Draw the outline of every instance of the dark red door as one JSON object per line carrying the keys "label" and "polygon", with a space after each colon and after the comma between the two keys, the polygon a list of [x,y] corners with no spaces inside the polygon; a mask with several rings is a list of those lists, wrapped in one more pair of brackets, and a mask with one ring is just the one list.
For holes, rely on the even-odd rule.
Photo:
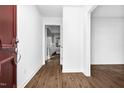
{"label": "dark red door", "polygon": [[0,87],[16,87],[16,63],[15,65],[16,61],[16,54],[15,50],[16,46],[16,6],[14,5],[0,5]]}

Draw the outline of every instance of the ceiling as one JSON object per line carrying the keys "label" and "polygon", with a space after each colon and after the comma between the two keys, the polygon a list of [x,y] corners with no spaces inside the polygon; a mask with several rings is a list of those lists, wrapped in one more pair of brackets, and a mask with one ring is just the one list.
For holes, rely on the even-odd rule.
{"label": "ceiling", "polygon": [[39,10],[39,12],[40,12],[42,16],[47,17],[62,17],[62,6],[60,5],[39,5],[37,6]]}
{"label": "ceiling", "polygon": [[92,13],[92,17],[124,17],[124,5],[101,5],[97,7]]}
{"label": "ceiling", "polygon": [[[124,5],[101,5],[97,6],[97,7],[92,13],[92,17],[124,17]],[[62,17],[62,11],[63,13],[62,6],[63,5],[38,5],[37,7],[39,11],[43,17]]]}

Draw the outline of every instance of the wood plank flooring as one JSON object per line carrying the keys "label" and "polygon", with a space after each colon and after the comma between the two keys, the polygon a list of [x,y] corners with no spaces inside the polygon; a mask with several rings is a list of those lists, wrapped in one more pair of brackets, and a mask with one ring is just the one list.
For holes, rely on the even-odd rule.
{"label": "wood plank flooring", "polygon": [[55,57],[48,61],[47,64],[43,66],[33,78],[26,86],[26,88],[124,88],[124,65],[93,65],[92,68],[92,75],[91,77],[87,77],[82,74],[84,73],[62,73],[62,71],[61,67],[59,63],[59,57]]}

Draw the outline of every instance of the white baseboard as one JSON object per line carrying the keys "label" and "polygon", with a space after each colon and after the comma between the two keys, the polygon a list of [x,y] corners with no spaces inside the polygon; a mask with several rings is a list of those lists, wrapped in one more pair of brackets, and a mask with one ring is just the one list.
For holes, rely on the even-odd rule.
{"label": "white baseboard", "polygon": [[62,73],[76,73],[77,71],[77,73],[82,71],[79,69],[62,69]]}
{"label": "white baseboard", "polygon": [[24,88],[28,83],[35,75],[41,68],[43,65],[39,65],[41,66],[37,67],[36,71],[35,69],[34,71],[23,83],[17,86],[17,88]]}
{"label": "white baseboard", "polygon": [[87,72],[81,72],[87,77],[91,77],[91,71]]}
{"label": "white baseboard", "polygon": [[94,63],[90,65],[124,65],[123,63],[99,63],[101,64],[97,63]]}

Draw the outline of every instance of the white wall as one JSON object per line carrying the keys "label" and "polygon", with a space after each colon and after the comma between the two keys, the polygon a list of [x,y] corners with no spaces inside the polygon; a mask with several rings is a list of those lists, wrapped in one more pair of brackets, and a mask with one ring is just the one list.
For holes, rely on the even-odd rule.
{"label": "white wall", "polygon": [[63,72],[83,72],[86,76],[90,76],[90,9],[93,7],[91,6],[64,6],[63,11]]}
{"label": "white wall", "polygon": [[81,32],[80,27],[80,14],[81,10],[80,12],[80,7],[75,7],[65,6],[67,7],[63,7],[63,72],[78,72],[82,71],[80,69],[80,63],[81,59],[80,61],[81,56],[80,49],[80,30]]}
{"label": "white wall", "polygon": [[27,5],[28,6],[17,6],[17,27],[18,25],[17,32],[17,36],[19,40],[18,48],[19,52],[21,55],[21,59],[17,66],[17,86],[20,87],[24,87],[28,82],[41,67],[42,65],[42,20],[40,15],[35,6],[31,6]]}
{"label": "white wall", "polygon": [[[43,29],[42,27],[43,31],[42,33],[43,35],[43,39],[42,37],[43,41],[43,64],[45,64],[45,60],[47,60],[47,46],[46,48],[47,44],[46,40],[47,42],[46,37],[47,37],[46,34],[45,29],[45,25],[60,25],[60,28],[62,27],[62,18],[60,17],[43,17]],[[60,30],[61,33],[62,29],[60,29]]]}
{"label": "white wall", "polygon": [[92,18],[92,27],[91,25],[92,29],[91,31],[92,33],[92,54],[91,58],[92,60],[92,64],[124,64],[124,35],[123,37],[124,33],[124,18],[116,17],[107,17],[107,15],[106,13],[106,17],[98,17]]}

